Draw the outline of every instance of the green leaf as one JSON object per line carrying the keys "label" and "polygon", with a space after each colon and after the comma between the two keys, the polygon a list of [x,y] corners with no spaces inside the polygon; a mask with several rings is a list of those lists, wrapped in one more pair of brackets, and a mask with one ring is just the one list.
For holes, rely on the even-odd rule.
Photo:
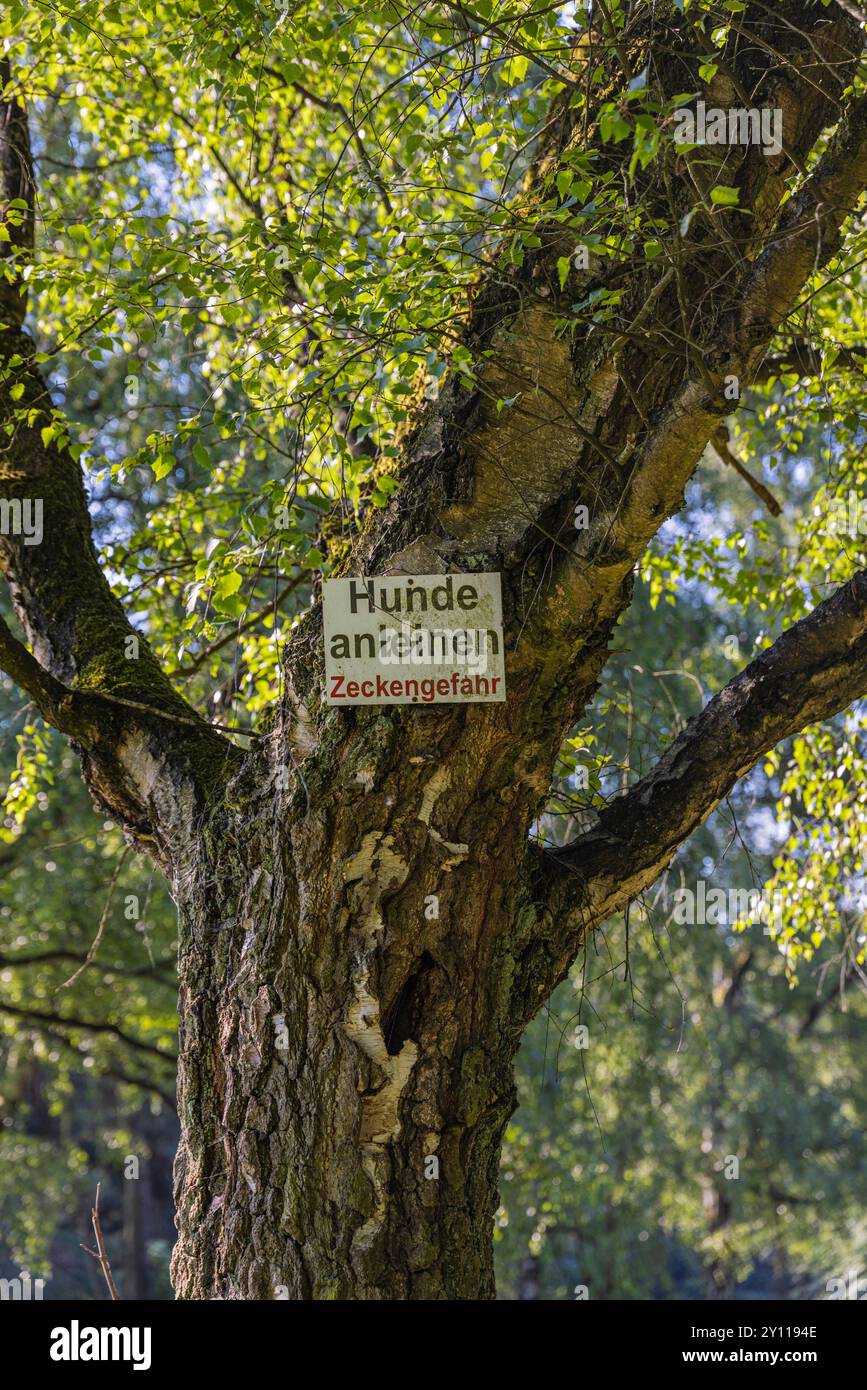
{"label": "green leaf", "polygon": [[160,453],[152,465],[155,479],[158,481],[164,478],[172,471],[176,464],[176,459],[172,453]]}
{"label": "green leaf", "polygon": [[221,600],[235,594],[240,589],[242,582],[242,574],[237,570],[232,570],[221,576],[215,587],[214,595],[216,600]]}

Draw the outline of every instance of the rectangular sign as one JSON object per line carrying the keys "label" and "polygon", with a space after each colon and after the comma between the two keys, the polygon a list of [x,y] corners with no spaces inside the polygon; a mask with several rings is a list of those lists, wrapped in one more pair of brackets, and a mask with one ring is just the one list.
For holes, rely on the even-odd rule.
{"label": "rectangular sign", "polygon": [[487,573],[331,579],[323,583],[323,606],[327,703],[334,705],[362,705],[503,702],[505,698],[501,587],[499,573]]}

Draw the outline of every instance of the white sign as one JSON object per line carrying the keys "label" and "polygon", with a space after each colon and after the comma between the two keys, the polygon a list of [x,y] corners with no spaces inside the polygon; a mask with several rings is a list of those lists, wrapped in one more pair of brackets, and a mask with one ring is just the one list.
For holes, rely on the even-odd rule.
{"label": "white sign", "polygon": [[367,705],[504,702],[505,685],[500,574],[486,573],[334,579],[323,582],[323,606],[327,703],[333,705]]}

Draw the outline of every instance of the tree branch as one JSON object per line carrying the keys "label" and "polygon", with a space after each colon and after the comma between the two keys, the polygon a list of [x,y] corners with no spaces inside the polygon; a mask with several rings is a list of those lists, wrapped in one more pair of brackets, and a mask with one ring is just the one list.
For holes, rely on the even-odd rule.
{"label": "tree branch", "polygon": [[[0,180],[3,219],[9,234],[9,240],[2,243],[3,272],[0,276],[0,316],[11,325],[21,326],[26,310],[26,290],[20,273],[32,254],[34,239],[35,192],[28,124],[23,106],[15,92],[9,58],[4,55],[0,60]],[[9,206],[14,202],[20,205],[15,208]]]}
{"label": "tree branch", "polygon": [[778,517],[782,511],[781,505],[767,487],[753,475],[733,452],[730,445],[729,429],[723,424],[714,435],[711,442],[714,450],[723,462],[734,469],[758,496],[773,516]]}
{"label": "tree branch", "polygon": [[[81,469],[69,451],[64,423],[56,414],[23,325],[27,302],[21,271],[33,248],[35,192],[26,113],[13,85],[8,58],[0,64],[0,211],[8,232],[0,281],[0,419],[5,435],[0,462],[0,499],[4,504],[0,564],[32,653],[14,638],[5,623],[0,630],[0,664],[32,696],[46,720],[80,741],[87,751],[84,770],[91,792],[165,863],[167,845],[185,833],[180,823],[160,824],[178,796],[161,796],[166,780],[186,780],[200,796],[222,775],[236,750],[175,691],[143,636],[135,631],[102,572],[93,543],[87,498]],[[96,697],[115,706],[97,713],[95,704],[83,696]]]}
{"label": "tree branch", "polygon": [[[153,963],[137,967],[126,967],[103,963],[102,972],[105,977],[134,978],[149,978],[158,984],[177,991],[176,957],[166,957]],[[77,966],[88,961],[85,954],[63,949],[55,949],[26,954],[22,953],[7,955],[0,950],[0,968],[6,969],[60,962],[71,962]]]}
{"label": "tree branch", "polygon": [[77,713],[75,697],[71,691],[41,666],[23,644],[16,639],[4,619],[0,615],[0,668],[24,691],[30,695],[46,722],[62,732],[81,738],[84,733],[84,726]]}
{"label": "tree branch", "polygon": [[[15,638],[4,619],[0,615],[0,670],[9,675],[21,689],[30,694],[48,724],[90,746],[98,739],[98,724],[94,716],[95,702],[102,701],[115,707],[137,711],[155,719],[197,730],[206,729],[257,739],[264,736],[252,731],[214,723],[205,724],[193,710],[187,715],[181,715],[154,706],[112,695],[100,690],[79,691],[70,689],[44,669],[22,643]],[[91,711],[91,718],[87,718],[85,710]]]}
{"label": "tree branch", "polygon": [[[94,1058],[93,1053],[88,1051],[86,1055],[93,1064],[92,1074],[99,1077],[109,1077],[158,1097],[173,1112],[176,1108],[176,1097],[172,1092],[161,1087],[158,1081],[134,1074],[110,1063],[104,1064],[100,1058]],[[43,1025],[34,1025],[34,1031],[52,1043],[79,1057],[86,1051],[83,1047],[75,1043],[65,1034]]]}
{"label": "tree branch", "polygon": [[[748,383],[754,379],[774,333],[793,308],[810,275],[827,263],[839,247],[843,222],[856,206],[867,183],[867,98],[865,94],[852,104],[816,170],[794,197],[787,202],[767,246],[738,288],[737,300],[712,335],[721,346],[708,357],[711,369],[720,382],[733,375]],[[687,380],[638,449],[607,548],[610,553],[621,551],[637,559],[664,519],[674,511],[702,451],[728,411],[723,400],[713,400],[703,382]]]}
{"label": "tree branch", "polygon": [[681,733],[650,773],[603,810],[596,825],[572,844],[560,850],[531,849],[536,865],[536,895],[552,916],[545,948],[555,980],[565,973],[587,931],[629,903],[658,877],[680,845],[698,828],[757,760],[782,740],[817,721],[831,717],[867,693],[867,571],[860,571],[808,616],[788,630],[721,691]]}
{"label": "tree branch", "polygon": [[108,1035],[132,1049],[156,1058],[171,1065],[177,1062],[176,1056],[154,1045],[138,1039],[115,1025],[106,1022],[85,1020],[60,1014],[27,1009],[4,1002],[0,1002],[0,1012],[40,1025],[49,1025],[97,1035]]}
{"label": "tree branch", "polygon": [[867,25],[867,8],[859,4],[855,3],[855,0],[837,0],[837,2],[845,11],[853,16],[863,23]]}
{"label": "tree branch", "polygon": [[836,354],[831,370],[845,370],[864,376],[867,371],[867,348],[856,345],[814,344],[798,338],[777,353],[765,357],[751,379],[751,385],[759,385],[791,373],[810,378],[821,376],[824,366],[826,353],[829,349]]}
{"label": "tree branch", "polygon": [[100,1265],[109,1290],[110,1298],[117,1301],[119,1297],[113,1277],[102,1234],[99,1210],[100,1184],[97,1183],[95,1202],[91,1212],[92,1224],[97,1243],[97,1250],[93,1251],[85,1246],[81,1247],[94,1257]]}

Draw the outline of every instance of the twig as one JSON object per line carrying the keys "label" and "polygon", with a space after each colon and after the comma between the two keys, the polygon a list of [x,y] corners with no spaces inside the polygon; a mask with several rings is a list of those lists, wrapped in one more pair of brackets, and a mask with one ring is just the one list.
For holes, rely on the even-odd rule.
{"label": "twig", "polygon": [[320,96],[300,82],[286,79],[278,70],[264,63],[263,70],[282,83],[293,87],[306,101],[322,110],[338,114],[344,122],[350,133],[350,140],[354,145],[372,183],[376,189],[387,213],[393,213],[393,207],[386,187],[372,162],[362,139],[361,133],[344,104],[338,100]]}
{"label": "twig", "polygon": [[96,935],[84,960],[68,979],[61,984],[58,989],[68,988],[74,984],[79,977],[93,961],[96,955],[104,933],[117,882],[122,868],[130,852],[130,847],[126,847],[117,863],[109,889],[107,900],[99,923]]}
{"label": "twig", "polygon": [[732,467],[748,484],[765,505],[770,513],[776,517],[782,514],[782,506],[765,485],[752,475],[730,449],[728,430],[723,426],[713,437],[711,441],[712,446],[724,463]]}
{"label": "twig", "polygon": [[100,1265],[108,1287],[111,1299],[115,1301],[120,1299],[114,1282],[102,1235],[99,1214],[99,1202],[100,1186],[98,1182],[96,1190],[95,1203],[91,1213],[94,1232],[97,1243],[97,1250],[95,1251],[82,1244],[81,1248],[98,1261]]}
{"label": "twig", "polygon": [[197,655],[191,663],[178,669],[178,674],[184,677],[188,677],[196,673],[213,654],[261,621],[261,619],[274,611],[275,603],[278,607],[306,577],[302,574],[288,582],[278,595],[277,598],[261,609],[254,612],[238,626],[233,628]]}
{"label": "twig", "polygon": [[135,700],[126,699],[97,690],[89,689],[72,691],[72,695],[85,696],[135,710],[182,725],[192,727],[201,731],[210,730],[239,735],[253,739],[260,739],[266,736],[251,730],[237,728],[219,723],[206,721],[200,717],[189,717],[177,715]]}

